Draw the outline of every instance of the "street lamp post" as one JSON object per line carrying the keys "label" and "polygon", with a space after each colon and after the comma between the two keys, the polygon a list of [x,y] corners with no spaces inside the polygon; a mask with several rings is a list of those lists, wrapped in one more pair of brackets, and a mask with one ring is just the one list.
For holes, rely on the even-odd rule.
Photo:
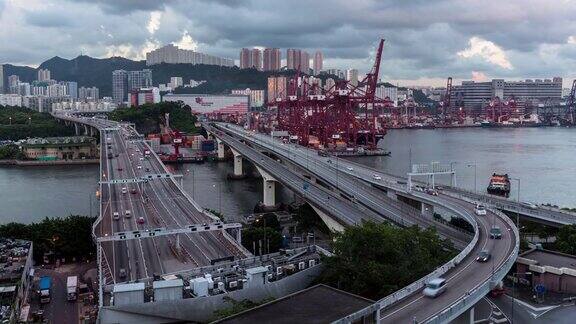
{"label": "street lamp post", "polygon": [[514,180],[518,182],[517,195],[517,202],[518,202],[516,218],[516,225],[519,232],[519,237],[520,235],[520,226],[519,222],[520,208],[520,197],[521,183],[520,178],[511,178],[511,180]]}
{"label": "street lamp post", "polygon": [[467,167],[474,167],[474,192],[477,193],[477,166],[476,162],[475,162],[468,164]]}

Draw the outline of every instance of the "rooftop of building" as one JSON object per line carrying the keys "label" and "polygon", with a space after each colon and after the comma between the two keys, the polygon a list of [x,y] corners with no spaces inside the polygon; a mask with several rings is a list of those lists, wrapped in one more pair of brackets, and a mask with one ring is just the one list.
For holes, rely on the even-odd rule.
{"label": "rooftop of building", "polygon": [[226,318],[219,321],[216,323],[308,323],[329,323],[362,309],[374,303],[374,301],[333,288],[325,285],[320,284],[257,307]]}
{"label": "rooftop of building", "polygon": [[22,141],[21,144],[27,147],[56,145],[61,146],[72,145],[76,146],[82,144],[92,144],[96,142],[96,140],[94,137],[86,136],[71,136],[69,137],[58,137],[36,138],[30,138]]}
{"label": "rooftop of building", "polygon": [[519,256],[526,259],[537,261],[539,266],[550,266],[558,268],[567,268],[576,269],[576,256],[559,252],[549,250],[541,249],[532,249],[527,251]]}
{"label": "rooftop of building", "polygon": [[29,241],[0,238],[0,285],[5,286],[20,280],[30,251],[31,242]]}

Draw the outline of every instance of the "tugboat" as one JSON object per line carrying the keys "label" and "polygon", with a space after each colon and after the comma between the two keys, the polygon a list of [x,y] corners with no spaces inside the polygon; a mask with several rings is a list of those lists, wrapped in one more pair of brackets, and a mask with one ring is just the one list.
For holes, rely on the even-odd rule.
{"label": "tugboat", "polygon": [[510,180],[508,174],[499,174],[493,173],[492,178],[491,176],[490,182],[487,188],[487,193],[494,195],[509,197],[510,191]]}

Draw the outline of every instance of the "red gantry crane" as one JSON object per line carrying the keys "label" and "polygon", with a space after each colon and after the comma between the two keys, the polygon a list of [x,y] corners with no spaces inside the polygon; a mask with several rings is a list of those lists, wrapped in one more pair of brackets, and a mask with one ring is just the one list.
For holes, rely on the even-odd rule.
{"label": "red gantry crane", "polygon": [[385,107],[390,107],[390,100],[375,97],[382,55],[384,40],[381,38],[376,53],[375,62],[370,72],[359,82],[355,85],[345,80],[337,80],[331,88],[323,89],[316,84],[309,83],[307,78],[301,76],[299,68],[296,74],[288,79],[285,98],[276,98],[277,112],[277,129],[287,131],[290,135],[291,140],[296,140],[301,144],[330,149],[356,148],[360,146],[372,149],[376,148],[377,140],[385,135],[385,131],[378,119],[379,115]]}

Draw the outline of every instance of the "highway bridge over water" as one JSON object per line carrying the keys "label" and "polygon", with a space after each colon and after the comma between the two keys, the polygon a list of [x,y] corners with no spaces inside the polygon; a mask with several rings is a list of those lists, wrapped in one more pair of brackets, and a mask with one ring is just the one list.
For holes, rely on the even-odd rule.
{"label": "highway bridge over water", "polygon": [[[477,217],[474,213],[475,199],[467,193],[448,190],[438,196],[408,190],[400,182],[405,181],[345,160],[318,156],[315,151],[281,143],[263,135],[254,134],[233,126],[218,125],[216,130],[213,126],[204,125],[219,141],[219,152],[225,143],[232,149],[235,157],[235,172],[242,169],[242,159],[253,162],[263,177],[265,206],[275,204],[274,185],[278,182],[289,188],[309,202],[332,229],[338,230],[367,221],[391,221],[401,226],[417,225],[423,227],[435,226],[441,235],[452,240],[462,250],[455,258],[428,275],[361,311],[343,318],[341,322],[351,322],[376,311],[376,321],[393,322],[447,322],[464,313],[501,280],[512,266],[518,253],[518,232],[512,221],[495,208],[490,208],[487,216]],[[176,178],[168,172],[153,152],[147,158],[145,152],[151,149],[132,127],[101,119],[59,115],[60,119],[98,129],[102,140],[101,161],[101,214],[94,228],[94,233],[101,245],[102,287],[116,283],[148,279],[159,274],[209,265],[212,261],[227,257],[242,258],[250,255],[223,227],[235,228],[234,224],[226,225],[200,207],[181,189]],[[472,236],[444,224],[435,223],[431,216],[434,208],[444,208],[471,223],[476,231]],[[434,300],[422,297],[421,291],[426,281],[439,276],[447,279],[447,292]],[[476,253],[485,248],[492,250],[492,263],[480,264],[475,261]],[[499,225],[503,230],[502,240],[491,240],[488,233],[492,225]],[[405,204],[406,198],[420,204],[420,210]],[[132,217],[126,217],[126,210],[130,211]]]}

